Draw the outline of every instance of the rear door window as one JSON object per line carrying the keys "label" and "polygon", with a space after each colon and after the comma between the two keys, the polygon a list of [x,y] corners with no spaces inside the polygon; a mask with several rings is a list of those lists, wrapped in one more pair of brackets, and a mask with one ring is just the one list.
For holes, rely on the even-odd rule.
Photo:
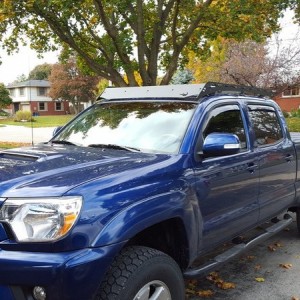
{"label": "rear door window", "polygon": [[255,146],[265,146],[279,142],[283,139],[283,134],[279,119],[276,112],[274,108],[270,106],[266,106],[248,105],[249,115],[252,123],[255,134]]}

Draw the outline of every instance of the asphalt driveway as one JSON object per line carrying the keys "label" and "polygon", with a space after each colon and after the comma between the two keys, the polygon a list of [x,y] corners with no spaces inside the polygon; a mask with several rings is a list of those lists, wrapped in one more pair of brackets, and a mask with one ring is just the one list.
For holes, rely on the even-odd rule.
{"label": "asphalt driveway", "polygon": [[[187,293],[187,299],[197,300],[204,299],[218,300],[222,299],[231,300],[300,300],[300,286],[299,282],[300,272],[300,236],[298,235],[296,223],[295,221],[287,229],[251,249],[251,250],[236,258],[219,269],[215,278],[211,277],[204,277],[186,285],[191,288],[191,293]],[[222,281],[229,283],[223,286],[228,289],[222,289]],[[201,296],[201,294],[207,295],[207,297]]]}

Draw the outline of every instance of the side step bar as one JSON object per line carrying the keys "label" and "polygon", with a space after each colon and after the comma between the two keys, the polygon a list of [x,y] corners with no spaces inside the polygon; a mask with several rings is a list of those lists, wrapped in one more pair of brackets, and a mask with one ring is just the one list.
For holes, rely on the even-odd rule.
{"label": "side step bar", "polygon": [[265,229],[264,232],[246,243],[243,243],[236,245],[210,260],[206,263],[202,265],[192,269],[187,269],[184,273],[184,277],[188,279],[202,276],[210,272],[233,258],[238,255],[259,243],[267,239],[273,235],[279,232],[292,223],[293,221],[292,217],[288,214],[285,214],[282,220],[279,221],[273,225]]}

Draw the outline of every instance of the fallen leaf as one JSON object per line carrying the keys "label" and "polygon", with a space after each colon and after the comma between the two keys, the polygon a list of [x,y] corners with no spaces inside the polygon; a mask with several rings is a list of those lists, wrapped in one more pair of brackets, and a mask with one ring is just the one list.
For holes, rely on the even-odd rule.
{"label": "fallen leaf", "polygon": [[273,245],[269,245],[268,248],[268,250],[272,252],[276,251],[276,247]]}
{"label": "fallen leaf", "polygon": [[214,282],[216,285],[222,285],[224,282],[225,281],[221,278],[216,279]]}
{"label": "fallen leaf", "polygon": [[211,272],[206,278],[211,282],[215,284],[218,288],[226,290],[228,289],[232,289],[236,287],[236,285],[234,283],[226,282],[220,277],[219,273],[215,272]]}
{"label": "fallen leaf", "polygon": [[289,229],[288,227],[283,230],[285,231],[290,231],[290,227]]}
{"label": "fallen leaf", "polygon": [[208,274],[214,278],[218,278],[219,277],[219,273],[217,272],[212,272]]}
{"label": "fallen leaf", "polygon": [[196,282],[194,281],[189,281],[187,284],[188,288],[190,289],[194,289],[196,286],[197,280]]}
{"label": "fallen leaf", "polygon": [[236,285],[234,283],[228,282],[223,282],[221,283],[217,286],[221,289],[225,290],[232,289],[236,288]]}
{"label": "fallen leaf", "polygon": [[257,265],[253,268],[257,271],[261,269],[261,265]]}
{"label": "fallen leaf", "polygon": [[247,256],[247,259],[249,260],[253,260],[257,257],[253,256],[249,256],[251,255]]}
{"label": "fallen leaf", "polygon": [[292,264],[286,263],[288,264],[280,264],[279,266],[285,269],[291,269],[292,268]]}
{"label": "fallen leaf", "polygon": [[185,290],[186,293],[195,295],[196,293],[197,292],[191,289],[187,288]]}
{"label": "fallen leaf", "polygon": [[258,277],[254,279],[258,282],[264,282],[265,280],[265,279],[261,277]]}
{"label": "fallen leaf", "polygon": [[280,242],[277,242],[273,244],[268,246],[268,249],[271,251],[276,251],[278,247],[279,248],[283,246],[282,245]]}
{"label": "fallen leaf", "polygon": [[193,279],[188,282],[191,284],[196,285],[197,284],[197,280]]}
{"label": "fallen leaf", "polygon": [[201,290],[197,292],[197,294],[198,296],[208,298],[213,296],[214,294],[215,293],[211,290]]}
{"label": "fallen leaf", "polygon": [[205,278],[211,282],[215,283],[217,279],[218,280],[219,278],[219,273],[216,272],[212,272]]}

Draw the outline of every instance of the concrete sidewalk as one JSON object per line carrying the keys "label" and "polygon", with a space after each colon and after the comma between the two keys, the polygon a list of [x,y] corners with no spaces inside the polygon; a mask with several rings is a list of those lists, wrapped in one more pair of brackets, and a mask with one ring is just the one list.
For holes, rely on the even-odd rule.
{"label": "concrete sidewalk", "polygon": [[7,125],[3,127],[0,127],[0,141],[3,142],[11,142],[28,143],[32,143],[32,140],[34,144],[35,144],[43,142],[47,142],[52,136],[53,130],[54,132],[55,127],[34,128],[30,128],[22,126]]}

